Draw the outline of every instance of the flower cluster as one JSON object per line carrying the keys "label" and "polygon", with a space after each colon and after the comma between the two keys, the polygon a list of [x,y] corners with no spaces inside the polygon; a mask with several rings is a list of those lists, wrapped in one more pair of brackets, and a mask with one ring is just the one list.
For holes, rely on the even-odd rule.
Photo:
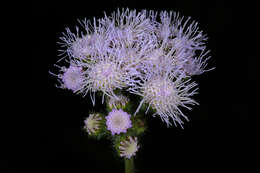
{"label": "flower cluster", "polygon": [[[86,20],[80,21],[84,31],[80,32],[77,26],[75,34],[68,29],[63,34],[61,45],[64,49],[60,50],[63,56],[70,65],[68,68],[62,67],[58,76],[62,87],[84,95],[89,93],[94,106],[95,103],[95,92],[102,92],[102,104],[106,97],[112,100],[109,105],[114,108],[117,101],[121,99],[115,92],[117,90],[123,90],[129,93],[138,95],[142,98],[135,114],[137,114],[143,104],[147,106],[147,112],[150,107],[155,111],[154,115],[158,115],[168,125],[172,125],[171,119],[175,125],[183,125],[183,119],[189,120],[181,111],[181,107],[191,109],[190,106],[198,103],[191,98],[196,92],[197,84],[191,81],[191,76],[201,74],[212,69],[207,69],[207,61],[209,58],[205,44],[207,37],[199,28],[197,22],[192,21],[189,17],[185,18],[179,15],[179,13],[163,11],[159,13],[152,11],[143,10],[139,12],[127,9],[119,10],[119,9],[110,16],[105,15],[104,17],[93,21]],[[119,119],[126,122],[126,126],[120,127],[116,130],[110,126],[117,121],[109,121],[108,126],[113,133],[118,133],[130,127],[126,115],[125,119]],[[125,99],[122,103],[124,105],[129,100]],[[113,111],[108,117],[113,117]]]}
{"label": "flower cluster", "polygon": [[138,142],[139,138],[146,130],[146,123],[142,113],[147,113],[150,109],[154,116],[158,116],[169,126],[173,124],[183,126],[184,120],[188,121],[188,117],[184,115],[181,109],[184,108],[191,110],[192,105],[199,104],[192,98],[197,92],[197,84],[193,82],[191,76],[201,74],[212,69],[207,69],[207,62],[210,57],[205,45],[207,37],[199,28],[197,22],[192,21],[190,17],[186,18],[179,15],[179,13],[162,11],[158,13],[154,11],[143,10],[139,12],[127,9],[119,10],[119,9],[108,17],[105,13],[104,17],[93,21],[87,20],[79,21],[84,30],[82,32],[77,26],[75,34],[67,28],[62,37],[60,42],[62,49],[60,50],[62,58],[58,62],[62,61],[68,63],[67,67],[54,64],[60,69],[58,74],[50,73],[57,77],[60,85],[58,87],[71,90],[75,93],[81,94],[85,97],[88,93],[94,106],[96,99],[96,93],[101,93],[102,99],[102,103],[106,102],[107,113],[92,113],[84,120],[84,128],[88,135],[99,138],[105,135],[111,138],[119,156],[129,159],[135,155],[139,148]]}
{"label": "flower cluster", "polygon": [[[131,119],[131,115],[121,109],[112,109],[112,110],[109,114],[105,116],[99,113],[95,113],[91,114],[85,119],[84,124],[84,128],[88,135],[98,137],[104,135],[102,134],[111,135],[112,139],[117,140],[115,143],[116,148],[118,151],[119,156],[124,157],[129,159],[133,156],[135,155],[138,150],[139,146],[137,144],[137,139],[136,135],[140,134],[139,130],[143,131],[143,127],[141,125],[138,129],[137,125],[135,125],[135,129],[137,127],[135,134],[135,136],[131,136],[126,132],[133,127],[133,123]],[[104,119],[105,123],[102,123]],[[122,136],[126,136],[122,138],[121,139]],[[139,122],[140,124],[140,119]]]}

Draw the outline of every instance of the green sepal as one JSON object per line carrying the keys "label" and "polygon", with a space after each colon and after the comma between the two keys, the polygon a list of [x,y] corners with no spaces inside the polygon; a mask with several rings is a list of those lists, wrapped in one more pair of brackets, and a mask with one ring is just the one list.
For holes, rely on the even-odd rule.
{"label": "green sepal", "polygon": [[137,136],[139,136],[144,133],[147,128],[146,125],[145,120],[137,119],[133,122],[133,126],[132,129],[136,135]]}
{"label": "green sepal", "polygon": [[122,133],[124,134],[116,135],[112,136],[112,139],[113,145],[118,155],[119,157],[120,155],[120,149],[119,151],[120,142],[121,142],[127,139],[127,134],[126,133]]}
{"label": "green sepal", "polygon": [[127,133],[130,135],[128,136],[139,136],[143,134],[146,130],[147,129],[145,117],[140,114],[138,114],[134,116],[131,116],[132,126],[130,129],[129,128]]}

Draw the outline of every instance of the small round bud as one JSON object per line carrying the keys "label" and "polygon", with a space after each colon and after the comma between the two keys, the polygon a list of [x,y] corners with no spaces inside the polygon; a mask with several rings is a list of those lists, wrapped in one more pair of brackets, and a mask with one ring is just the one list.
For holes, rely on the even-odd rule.
{"label": "small round bud", "polygon": [[123,157],[125,157],[129,159],[133,156],[135,155],[138,150],[139,146],[138,145],[137,137],[130,137],[132,136],[129,137],[125,140],[121,142],[120,143],[119,148],[120,152],[120,156]]}
{"label": "small round bud", "polygon": [[98,114],[90,114],[88,118],[85,118],[87,119],[83,122],[85,123],[84,129],[86,129],[89,135],[93,135],[94,134],[99,130],[100,126],[100,122],[102,119],[100,115]]}

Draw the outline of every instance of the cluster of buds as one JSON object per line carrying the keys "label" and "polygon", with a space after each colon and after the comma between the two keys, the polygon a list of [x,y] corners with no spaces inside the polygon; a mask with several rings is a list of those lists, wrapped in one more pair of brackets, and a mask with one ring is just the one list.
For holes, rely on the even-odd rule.
{"label": "cluster of buds", "polygon": [[[123,110],[126,108],[127,101],[125,96],[119,94],[118,98],[121,98],[121,102],[120,100],[115,101],[111,99],[107,102],[114,104],[108,104],[108,110],[113,109],[106,115],[99,113],[93,113],[88,116],[84,122],[84,128],[86,132],[87,132],[89,136],[97,137],[99,138],[104,135],[110,136],[114,142],[115,147],[118,152],[119,156],[124,157],[129,159],[137,153],[139,147],[138,144],[137,137],[144,133],[145,129],[144,121],[137,116],[133,116]],[[120,104],[120,109],[119,107]]]}

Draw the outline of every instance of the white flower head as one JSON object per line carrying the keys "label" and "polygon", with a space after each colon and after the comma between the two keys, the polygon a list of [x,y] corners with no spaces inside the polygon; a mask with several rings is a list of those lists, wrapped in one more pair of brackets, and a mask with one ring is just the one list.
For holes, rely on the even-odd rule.
{"label": "white flower head", "polygon": [[155,33],[158,35],[158,39],[160,47],[164,47],[173,52],[172,56],[174,64],[171,66],[175,69],[182,69],[182,72],[185,72],[188,76],[201,74],[207,71],[213,70],[215,68],[206,69],[207,65],[207,61],[210,57],[206,58],[204,57],[208,56],[209,51],[205,51],[206,49],[205,42],[208,40],[207,35],[202,32],[198,26],[198,22],[192,21],[190,17],[186,18],[182,16],[176,12],[172,12],[162,11],[160,14],[160,23],[158,24],[158,28]]}
{"label": "white flower head", "polygon": [[85,126],[84,124],[84,129],[86,129],[89,135],[96,133],[97,131],[100,127],[100,122],[102,119],[99,114],[90,114],[89,117],[88,116],[84,122]]}
{"label": "white flower head", "polygon": [[95,43],[93,35],[88,35],[86,36],[81,37],[83,38],[78,38],[74,41],[69,49],[70,52],[71,50],[71,55],[76,58],[80,58],[83,59],[92,54],[94,50],[93,48]]}
{"label": "white flower head", "polygon": [[138,87],[132,89],[131,92],[142,96],[143,98],[138,107],[135,114],[139,111],[143,103],[149,103],[147,110],[151,107],[156,111],[153,116],[158,114],[162,121],[166,122],[167,126],[172,125],[169,119],[172,119],[176,127],[176,121],[182,127],[183,122],[181,118],[185,118],[188,122],[188,119],[181,111],[180,107],[184,107],[190,110],[189,104],[190,106],[198,103],[191,98],[196,93],[196,89],[193,88],[197,86],[195,82],[190,83],[190,79],[184,82],[182,76],[177,77],[166,75],[162,76],[158,75],[157,76],[153,76],[145,81],[142,86]]}
{"label": "white flower head", "polygon": [[122,109],[116,110],[118,109],[114,109],[108,114],[110,115],[106,116],[106,121],[107,129],[111,131],[112,135],[123,133],[126,133],[128,128],[131,128],[132,126],[131,120],[130,119],[131,115],[126,112],[125,113]]}
{"label": "white flower head", "polygon": [[138,151],[139,147],[138,144],[137,137],[133,137],[132,136],[128,137],[125,141],[121,141],[120,144],[119,148],[120,152],[120,156],[123,157],[125,157],[129,159],[133,156],[135,156],[137,151]]}
{"label": "white flower head", "polygon": [[[88,69],[86,70],[86,74],[87,78],[84,84],[85,86],[84,91],[82,92],[88,93],[86,92],[90,91],[94,93],[98,91],[102,91],[103,92],[102,103],[104,102],[104,95],[106,95],[112,98],[117,98],[117,97],[114,93],[115,88],[116,89],[121,89],[125,87],[126,86],[125,81],[125,77],[126,73],[124,69],[121,68],[120,64],[117,63],[112,61],[100,61],[96,63],[88,65]],[[92,98],[93,104],[95,104],[95,94]]]}
{"label": "white flower head", "polygon": [[122,81],[123,75],[122,71],[123,72],[117,64],[112,62],[99,62],[101,63],[94,64],[92,68],[88,70],[88,75],[92,85],[92,90],[96,91],[97,90],[101,90],[105,92],[112,92],[114,89],[122,87],[123,83]]}

